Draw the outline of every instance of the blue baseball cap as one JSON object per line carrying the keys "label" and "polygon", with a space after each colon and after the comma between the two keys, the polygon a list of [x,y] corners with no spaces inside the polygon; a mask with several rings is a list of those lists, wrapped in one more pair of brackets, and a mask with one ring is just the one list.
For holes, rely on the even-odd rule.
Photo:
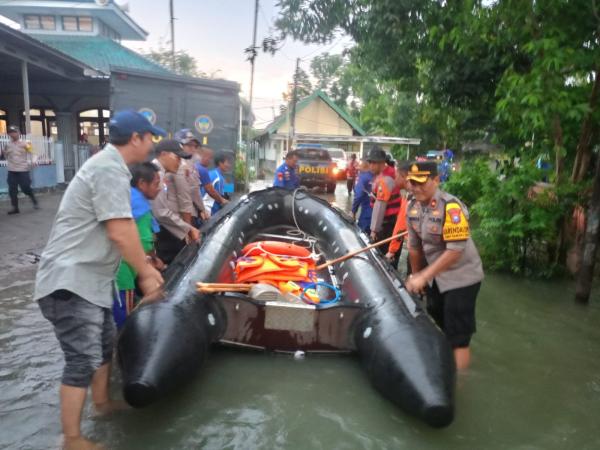
{"label": "blue baseball cap", "polygon": [[199,139],[195,136],[191,130],[186,128],[187,129],[182,129],[175,133],[174,138],[174,139],[178,141],[182,144],[185,145],[190,143],[191,142],[195,141],[200,145],[202,144],[201,143]]}
{"label": "blue baseball cap", "polygon": [[113,136],[122,137],[129,137],[135,132],[141,135],[148,132],[156,136],[160,136],[164,137],[168,134],[163,129],[154,126],[145,116],[138,112],[133,110],[118,111],[110,120],[109,125],[109,134]]}

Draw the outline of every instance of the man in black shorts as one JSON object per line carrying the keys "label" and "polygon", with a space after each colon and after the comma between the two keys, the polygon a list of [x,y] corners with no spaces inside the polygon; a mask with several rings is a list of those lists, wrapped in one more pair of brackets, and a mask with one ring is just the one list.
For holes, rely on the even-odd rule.
{"label": "man in black shorts", "polygon": [[414,197],[407,206],[407,218],[409,257],[412,273],[405,284],[408,291],[415,293],[423,293],[428,286],[428,310],[430,314],[446,335],[453,347],[457,369],[466,369],[470,361],[470,353],[469,346],[472,334],[476,331],[475,316],[475,302],[483,277],[483,272],[481,260],[470,234],[468,209],[455,197],[438,188],[437,164],[433,162],[417,162],[411,164],[407,177],[409,188]]}

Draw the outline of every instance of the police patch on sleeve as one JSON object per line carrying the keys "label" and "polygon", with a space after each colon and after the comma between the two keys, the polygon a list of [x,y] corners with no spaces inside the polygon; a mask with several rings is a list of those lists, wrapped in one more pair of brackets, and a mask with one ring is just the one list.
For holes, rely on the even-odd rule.
{"label": "police patch on sleeve", "polygon": [[446,204],[445,213],[445,219],[443,229],[443,237],[444,241],[456,241],[469,239],[470,235],[469,223],[460,205],[455,202],[450,202]]}

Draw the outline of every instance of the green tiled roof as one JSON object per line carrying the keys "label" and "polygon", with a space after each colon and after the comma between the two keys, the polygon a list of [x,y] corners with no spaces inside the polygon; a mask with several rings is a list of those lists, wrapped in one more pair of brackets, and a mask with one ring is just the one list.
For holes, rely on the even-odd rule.
{"label": "green tiled roof", "polygon": [[[343,109],[338,106],[326,93],[320,90],[318,90],[313,92],[310,96],[306,97],[298,102],[296,106],[296,114],[306,107],[316,99],[320,98],[329,106],[344,120],[360,135],[362,136],[366,135],[366,133],[355,119]],[[275,118],[273,122],[267,126],[266,130],[269,134],[276,133],[279,128],[285,123],[287,119],[286,114],[283,114],[276,118]]]}
{"label": "green tiled roof", "polygon": [[99,71],[109,74],[111,66],[147,71],[162,74],[171,74],[169,70],[155,63],[135,52],[108,38],[99,36],[69,36],[35,35],[34,37],[49,46]]}

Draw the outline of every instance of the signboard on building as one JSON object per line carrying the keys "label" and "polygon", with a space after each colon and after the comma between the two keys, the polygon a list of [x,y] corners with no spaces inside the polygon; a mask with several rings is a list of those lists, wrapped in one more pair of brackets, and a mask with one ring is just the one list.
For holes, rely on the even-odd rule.
{"label": "signboard on building", "polygon": [[156,123],[156,114],[152,109],[148,108],[141,108],[137,111],[140,113],[153,125],[157,124]]}
{"label": "signboard on building", "polygon": [[209,115],[204,114],[196,117],[194,124],[195,129],[201,134],[209,134],[213,129],[214,125],[212,120]]}

